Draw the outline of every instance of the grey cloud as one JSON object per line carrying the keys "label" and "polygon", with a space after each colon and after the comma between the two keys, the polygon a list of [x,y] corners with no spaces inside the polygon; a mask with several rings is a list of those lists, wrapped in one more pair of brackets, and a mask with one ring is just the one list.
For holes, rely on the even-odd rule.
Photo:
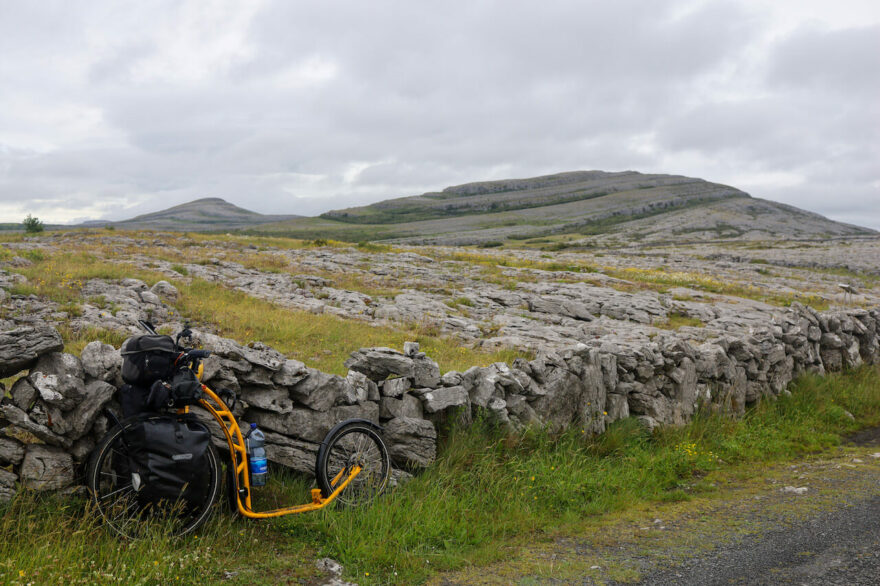
{"label": "grey cloud", "polygon": [[[742,173],[788,173],[806,177],[810,189],[767,187],[753,190],[822,212],[843,214],[820,197],[823,190],[845,191],[852,210],[876,193],[878,150],[876,87],[879,67],[864,52],[877,28],[836,31],[802,28],[776,42],[766,42],[778,23],[736,1],[691,3],[684,0],[600,2],[458,2],[439,5],[395,1],[319,3],[266,2],[252,15],[249,5],[220,2],[196,16],[189,6],[168,1],[157,8],[135,5],[122,12],[109,3],[57,4],[51,12],[0,0],[0,74],[14,83],[0,86],[0,204],[25,200],[38,213],[50,214],[52,206],[88,209],[114,219],[200,197],[218,196],[260,212],[308,214],[431,190],[462,182],[580,169],[635,170],[689,174],[717,180]],[[69,111],[61,125],[48,119]]]}

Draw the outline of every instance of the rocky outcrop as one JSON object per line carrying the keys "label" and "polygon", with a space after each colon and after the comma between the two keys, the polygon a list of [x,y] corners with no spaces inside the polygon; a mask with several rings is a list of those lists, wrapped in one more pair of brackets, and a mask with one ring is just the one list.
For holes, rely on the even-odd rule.
{"label": "rocky outcrop", "polygon": [[34,326],[28,326],[22,327],[0,333],[0,378],[8,377],[30,367],[42,356],[49,353],[60,351],[63,347],[62,337],[52,328],[46,325]]}

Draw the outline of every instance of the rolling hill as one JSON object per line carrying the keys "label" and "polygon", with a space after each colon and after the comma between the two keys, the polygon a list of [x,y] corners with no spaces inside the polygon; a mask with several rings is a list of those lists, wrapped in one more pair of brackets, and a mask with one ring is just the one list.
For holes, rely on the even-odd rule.
{"label": "rolling hill", "polygon": [[551,239],[563,235],[610,241],[691,241],[729,239],[802,239],[867,235],[877,233],[865,228],[839,223],[799,208],[752,197],[733,187],[684,176],[624,172],[578,171],[531,178],[469,183],[415,196],[392,199],[365,206],[332,211],[315,218],[299,218],[259,226],[250,231],[306,238],[329,238],[349,241],[378,240],[427,244],[470,245],[491,245],[508,240]]}
{"label": "rolling hill", "polygon": [[155,212],[141,215],[130,219],[117,222],[89,222],[82,226],[110,225],[123,229],[142,229],[184,231],[222,231],[246,228],[273,222],[286,221],[300,217],[292,215],[263,215],[234,205],[220,198],[203,198]]}

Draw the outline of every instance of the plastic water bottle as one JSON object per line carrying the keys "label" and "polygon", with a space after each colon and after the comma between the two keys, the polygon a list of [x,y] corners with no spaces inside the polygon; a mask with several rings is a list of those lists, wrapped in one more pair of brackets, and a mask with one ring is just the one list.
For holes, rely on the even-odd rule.
{"label": "plastic water bottle", "polygon": [[245,437],[246,448],[248,456],[250,479],[251,486],[265,486],[268,474],[268,468],[265,447],[265,437],[262,431],[258,429],[256,423],[250,423],[250,429]]}

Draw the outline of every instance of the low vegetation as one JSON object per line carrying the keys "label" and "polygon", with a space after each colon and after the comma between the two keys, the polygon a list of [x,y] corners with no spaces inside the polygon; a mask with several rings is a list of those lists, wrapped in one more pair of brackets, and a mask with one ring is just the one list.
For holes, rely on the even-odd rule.
{"label": "low vegetation", "polygon": [[[404,341],[415,341],[446,370],[464,370],[474,365],[486,365],[500,361],[510,362],[517,357],[530,355],[513,349],[488,352],[460,345],[453,339],[440,336],[433,326],[426,324],[411,324],[396,329],[324,314],[319,315],[288,309],[212,282],[196,279],[174,281],[181,295],[173,306],[183,319],[191,320],[195,325],[207,325],[221,335],[243,342],[261,341],[311,366],[331,373],[344,374],[343,362],[351,352],[361,347],[382,346],[402,348]],[[91,278],[109,279],[138,278],[151,285],[167,276],[160,273],[105,261],[90,253],[43,254],[29,266],[16,270],[28,277],[28,282],[14,287],[12,293],[41,296],[63,304],[81,303],[81,288]],[[62,328],[66,344],[73,350],[80,349],[87,341],[84,333]],[[118,346],[120,342],[108,333],[96,336]]]}
{"label": "low vegetation", "polygon": [[[513,434],[479,423],[468,430],[448,429],[437,464],[365,510],[336,509],[263,523],[243,520],[221,508],[200,535],[176,542],[159,537],[148,542],[121,543],[97,525],[81,499],[47,497],[25,492],[0,510],[0,581],[11,584],[190,583],[270,584],[316,578],[312,559],[328,556],[341,561],[347,569],[347,577],[363,584],[414,584],[447,569],[486,564],[515,555],[519,547],[561,536],[572,536],[646,501],[684,501],[696,495],[712,495],[719,475],[760,474],[755,465],[801,457],[839,444],[846,433],[880,423],[880,385],[877,367],[866,367],[853,372],[825,377],[805,376],[793,384],[791,396],[760,404],[739,421],[720,414],[703,413],[687,426],[647,434],[633,419],[617,422],[603,436],[591,437],[576,429],[554,436],[537,430]],[[309,480],[290,479],[274,470],[273,475],[291,480],[282,490],[293,500],[305,496]]]}

